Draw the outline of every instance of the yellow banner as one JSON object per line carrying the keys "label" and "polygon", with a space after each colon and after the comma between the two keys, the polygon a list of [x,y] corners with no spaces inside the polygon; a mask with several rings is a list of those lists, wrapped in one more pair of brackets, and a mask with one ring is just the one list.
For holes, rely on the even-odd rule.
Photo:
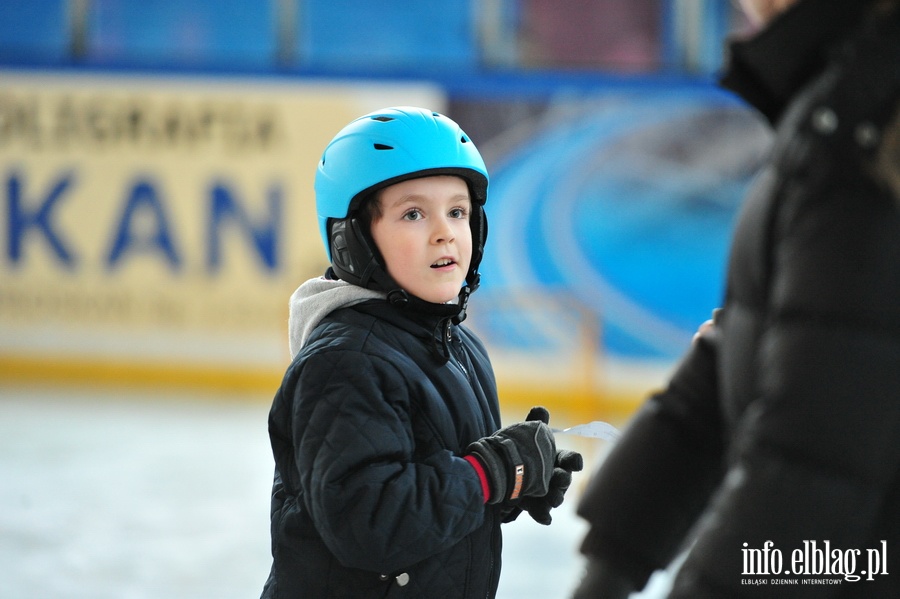
{"label": "yellow banner", "polygon": [[304,280],[322,273],[327,265],[316,225],[313,180],[319,155],[333,135],[354,117],[384,106],[406,104],[444,110],[442,92],[426,85],[317,84],[286,81],[29,74],[0,71],[0,379],[29,379],[42,373],[85,371],[102,378],[105,364],[153,379],[153,372],[217,371],[280,372],[287,362],[286,324],[288,295]]}

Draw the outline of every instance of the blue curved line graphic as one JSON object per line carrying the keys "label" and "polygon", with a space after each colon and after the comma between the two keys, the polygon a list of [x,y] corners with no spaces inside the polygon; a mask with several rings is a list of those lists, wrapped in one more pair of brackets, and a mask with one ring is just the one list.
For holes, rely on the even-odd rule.
{"label": "blue curved line graphic", "polygon": [[[602,343],[606,352],[640,358],[675,358],[684,350],[698,324],[718,305],[731,222],[750,178],[750,168],[721,175],[700,164],[680,165],[667,158],[649,156],[645,148],[630,148],[636,138],[679,140],[665,129],[681,119],[702,121],[707,111],[721,109],[721,98],[677,93],[674,97],[604,99],[548,112],[493,169],[489,204],[490,236],[482,269],[485,289],[510,294],[564,291],[593,310],[602,325]],[[506,343],[532,347],[559,336],[555,323],[539,314],[530,313],[507,319],[501,326]]]}

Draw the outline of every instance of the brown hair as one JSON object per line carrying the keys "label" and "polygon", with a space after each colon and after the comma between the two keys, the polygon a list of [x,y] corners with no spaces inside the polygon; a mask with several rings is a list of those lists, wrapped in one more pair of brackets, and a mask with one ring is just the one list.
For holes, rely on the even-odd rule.
{"label": "brown hair", "polygon": [[372,223],[383,216],[382,205],[381,206],[382,188],[366,196],[360,203],[359,206],[355,211],[355,216],[364,224],[367,231],[370,231]]}

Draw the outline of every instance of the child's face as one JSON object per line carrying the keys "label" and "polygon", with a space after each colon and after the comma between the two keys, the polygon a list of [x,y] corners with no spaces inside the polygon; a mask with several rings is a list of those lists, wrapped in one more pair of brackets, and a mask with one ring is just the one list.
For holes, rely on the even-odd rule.
{"label": "child's face", "polygon": [[404,181],[385,188],[380,193],[381,216],[372,219],[371,234],[384,259],[388,273],[404,290],[430,303],[445,303],[456,298],[468,272],[472,251],[472,238],[469,220],[472,206],[468,187],[463,179],[452,176],[433,176]]}

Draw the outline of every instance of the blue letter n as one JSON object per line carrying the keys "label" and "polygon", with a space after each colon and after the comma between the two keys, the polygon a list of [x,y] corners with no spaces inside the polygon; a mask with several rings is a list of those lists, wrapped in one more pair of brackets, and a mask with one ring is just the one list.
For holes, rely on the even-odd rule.
{"label": "blue letter n", "polygon": [[253,244],[263,264],[270,272],[275,270],[278,265],[277,247],[278,243],[278,227],[281,220],[281,192],[277,186],[272,186],[267,195],[268,213],[268,221],[255,228],[247,214],[235,200],[227,188],[221,184],[216,184],[211,191],[211,200],[210,221],[208,226],[207,255],[207,267],[210,272],[216,272],[221,267],[222,259],[220,228],[228,220],[235,222]]}

